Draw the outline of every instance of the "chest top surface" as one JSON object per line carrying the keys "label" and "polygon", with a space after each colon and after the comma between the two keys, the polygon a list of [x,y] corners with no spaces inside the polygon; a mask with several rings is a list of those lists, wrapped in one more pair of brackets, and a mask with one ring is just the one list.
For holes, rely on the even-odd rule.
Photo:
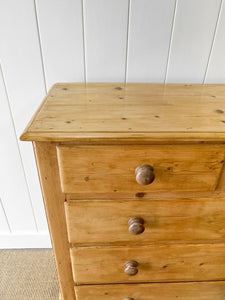
{"label": "chest top surface", "polygon": [[35,141],[45,141],[102,142],[154,142],[189,141],[225,142],[225,85],[221,84],[214,85],[186,84],[145,84],[97,83],[57,83],[51,89],[22,135],[20,140]]}

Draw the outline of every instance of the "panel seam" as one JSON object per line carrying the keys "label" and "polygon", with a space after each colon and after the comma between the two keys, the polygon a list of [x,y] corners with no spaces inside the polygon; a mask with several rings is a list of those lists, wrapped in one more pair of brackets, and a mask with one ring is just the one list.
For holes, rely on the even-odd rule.
{"label": "panel seam", "polygon": [[170,59],[171,53],[172,44],[174,32],[175,24],[176,14],[177,12],[178,0],[175,0],[174,8],[173,19],[171,29],[170,39],[168,51],[166,67],[164,79],[164,85],[167,81],[169,66]]}
{"label": "panel seam", "polygon": [[84,14],[84,0],[81,0],[81,4],[82,16],[82,27],[83,43],[83,53],[84,69],[84,80],[86,84],[87,82],[87,72],[86,57],[86,51],[85,36],[85,29]]}
{"label": "panel seam", "polygon": [[45,92],[47,95],[47,89],[46,74],[44,65],[43,52],[41,42],[40,32],[40,28],[38,18],[37,9],[36,0],[34,0],[34,9],[36,22],[36,26],[38,38],[39,48],[41,60],[42,71],[44,82]]}
{"label": "panel seam", "polygon": [[125,83],[127,83],[127,78],[128,64],[128,60],[129,44],[129,36],[130,26],[130,22],[131,6],[131,0],[128,0],[128,9],[127,24],[127,33],[126,46],[126,50],[125,65]]}
{"label": "panel seam", "polygon": [[12,232],[9,222],[5,209],[2,202],[2,200],[0,197],[0,205],[2,208],[3,213],[5,217],[6,223],[10,232],[11,234]]}
{"label": "panel seam", "polygon": [[205,73],[203,79],[203,83],[202,81],[203,85],[205,83],[208,72],[209,66],[211,60],[212,54],[214,47],[215,43],[215,39],[217,34],[219,21],[220,21],[221,13],[223,5],[224,0],[221,0],[220,6],[219,9],[216,23],[213,36],[211,47],[209,53],[208,59],[207,61]]}
{"label": "panel seam", "polygon": [[12,122],[15,139],[17,144],[17,148],[20,159],[25,182],[27,189],[29,199],[32,213],[36,230],[38,233],[38,228],[36,219],[33,205],[30,191],[26,175],[25,169],[23,163],[23,161],[19,144],[16,132],[15,121],[14,123],[13,115],[10,103],[7,89],[5,81],[1,64],[0,65],[0,71],[2,78],[3,83],[6,96],[7,101],[10,114],[11,122]]}

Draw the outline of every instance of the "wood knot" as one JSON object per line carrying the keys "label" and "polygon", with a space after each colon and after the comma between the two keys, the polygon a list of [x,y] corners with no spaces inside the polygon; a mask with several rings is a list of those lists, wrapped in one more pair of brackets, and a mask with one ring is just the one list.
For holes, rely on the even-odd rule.
{"label": "wood knot", "polygon": [[139,192],[135,194],[136,197],[140,197],[140,198],[144,197],[146,193],[142,192]]}

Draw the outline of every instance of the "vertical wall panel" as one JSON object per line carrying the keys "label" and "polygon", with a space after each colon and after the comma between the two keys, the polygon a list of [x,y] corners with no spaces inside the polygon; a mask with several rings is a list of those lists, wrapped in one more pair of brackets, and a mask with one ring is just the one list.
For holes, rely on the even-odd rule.
{"label": "vertical wall panel", "polygon": [[7,222],[6,216],[3,209],[3,205],[1,201],[1,197],[0,199],[0,234],[10,233],[10,229]]}
{"label": "vertical wall panel", "polygon": [[221,8],[220,19],[219,17],[218,23],[214,44],[212,49],[212,53],[210,59],[208,69],[207,71],[205,83],[225,83],[225,5],[223,0],[223,4]]}
{"label": "vertical wall panel", "polygon": [[30,231],[36,231],[36,229],[31,205],[25,180],[16,138],[8,104],[8,102],[1,71],[0,74],[0,135],[1,139],[0,156],[0,196],[12,231],[18,231],[30,229]]}
{"label": "vertical wall panel", "polygon": [[221,0],[177,0],[177,7],[174,30],[172,40],[171,50],[168,68],[167,82],[188,83],[201,83],[203,82],[214,34],[219,11]]}
{"label": "vertical wall panel", "polygon": [[84,0],[84,24],[85,42],[86,64],[86,69],[87,81],[92,82],[125,82],[125,76],[126,55],[127,39],[128,8],[128,0]]}
{"label": "vertical wall panel", "polygon": [[166,70],[169,46],[171,34],[171,30],[173,19],[175,3],[175,0],[133,0],[131,1],[128,51],[128,57],[127,82],[164,82]]}
{"label": "vertical wall panel", "polygon": [[[37,32],[34,4],[32,0],[8,0],[6,1],[0,1],[0,57],[12,111],[16,129],[17,137],[19,136],[44,97],[45,93],[41,58]],[[19,144],[27,177],[29,189],[36,219],[37,225],[39,230],[47,230],[47,226],[37,172],[31,143],[20,142]],[[27,192],[26,187],[21,182],[21,186],[14,201],[27,202]],[[10,151],[18,151],[14,141],[11,149],[6,151],[4,159],[12,160],[17,157],[18,159],[18,154]],[[15,160],[15,170],[11,173],[23,182],[24,178],[16,171],[19,163]],[[34,215],[27,216],[25,209],[23,219],[26,224]],[[15,214],[22,213],[22,208],[15,207]],[[20,193],[25,193],[24,197]],[[9,194],[14,191],[8,191]],[[9,171],[8,176],[11,175]]]}
{"label": "vertical wall panel", "polygon": [[38,21],[40,34],[41,45],[43,54],[44,67],[46,76],[47,87],[48,89],[56,82],[84,82],[84,60],[83,37],[82,14],[82,0],[36,0]]}

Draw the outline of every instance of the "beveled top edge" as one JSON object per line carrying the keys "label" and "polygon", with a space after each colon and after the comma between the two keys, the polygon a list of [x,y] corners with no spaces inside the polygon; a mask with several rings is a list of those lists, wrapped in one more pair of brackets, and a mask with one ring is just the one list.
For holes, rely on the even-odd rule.
{"label": "beveled top edge", "polygon": [[[23,141],[41,141],[85,143],[166,143],[174,142],[181,143],[189,143],[194,142],[199,143],[203,142],[212,143],[225,143],[225,125],[224,132],[221,124],[224,111],[222,105],[225,109],[225,84],[174,84],[122,83],[56,83],[50,90],[37,111],[27,126],[20,138]],[[62,120],[56,117],[54,122],[56,126],[49,130],[44,126],[38,125],[51,121],[51,118],[47,119],[49,106],[50,110],[57,113],[57,105],[61,105],[62,109],[65,100],[60,98],[65,96],[67,101],[74,110],[79,122],[79,112],[77,112],[77,107],[83,109],[82,113],[85,113],[83,101],[82,99],[76,103],[74,99],[71,105],[70,98],[88,94],[96,96],[98,101],[105,103],[100,99],[106,91],[115,102],[115,94],[119,93],[128,97],[127,103],[127,107],[124,107],[124,101],[121,105],[121,111],[123,108],[125,114],[130,107],[130,103],[135,106],[128,117],[131,124],[133,121],[132,117],[137,106],[136,97],[140,94],[140,99],[144,99],[142,102],[144,115],[146,103],[146,96],[150,92],[163,100],[158,105],[156,101],[150,100],[150,105],[147,101],[147,107],[151,110],[156,109],[161,105],[160,109],[165,105],[163,113],[167,116],[166,125],[158,129],[156,120],[148,120],[149,116],[145,117],[145,123],[142,127],[138,125],[139,119],[135,119],[137,126],[130,132],[121,127],[126,123],[118,119],[112,119],[111,127],[107,124],[106,130],[96,130],[101,128],[101,126],[96,125],[96,129],[90,132],[90,124],[84,129],[79,131],[75,130],[71,127],[67,130],[68,126],[61,127]],[[175,119],[167,132],[165,127],[170,124],[171,119],[165,114],[172,111],[167,106],[172,104],[166,103],[167,97],[175,97],[188,97],[194,101],[200,99],[206,103],[205,107],[209,106],[214,108],[213,100],[216,98],[214,113],[212,116],[212,125],[203,126],[201,121],[205,119],[206,114],[203,106],[200,117],[200,126],[195,126],[192,131],[177,124]],[[185,112],[187,101],[182,100],[185,105],[184,110],[182,107],[182,102],[177,102],[173,103],[173,107],[174,111],[172,117],[176,116],[177,103],[180,105],[179,111]],[[87,105],[87,110],[92,109],[96,103]],[[147,131],[136,129],[146,129],[146,123],[148,128],[153,128]],[[191,117],[193,117],[194,108],[192,106],[192,112]],[[54,99],[59,102],[55,106]],[[115,105],[109,102],[105,105]],[[99,96],[96,92],[100,89]],[[72,93],[68,92],[72,87]],[[163,123],[163,115],[160,122]],[[114,126],[117,121],[118,126]],[[78,125],[74,126],[76,130]],[[218,118],[218,126],[216,122]],[[118,128],[122,130],[114,130]],[[197,131],[194,129],[202,129]]]}

